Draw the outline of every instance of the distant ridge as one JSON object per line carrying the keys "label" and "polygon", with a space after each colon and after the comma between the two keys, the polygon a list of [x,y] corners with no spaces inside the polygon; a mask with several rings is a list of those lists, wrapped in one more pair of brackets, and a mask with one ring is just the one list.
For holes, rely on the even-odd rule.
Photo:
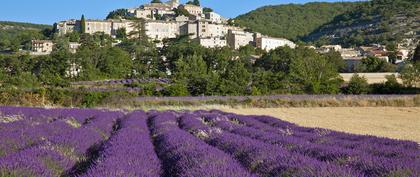
{"label": "distant ridge", "polygon": [[318,2],[312,2],[314,3],[298,4],[288,4],[262,7],[255,10],[239,16],[235,20],[236,23],[242,26],[250,28],[251,30],[260,32],[267,35],[278,37],[284,37],[290,39],[297,40],[309,34],[324,24],[331,22],[337,16],[354,9],[359,3],[345,2],[332,3]]}
{"label": "distant ridge", "polygon": [[18,22],[4,21],[0,21],[0,30],[13,29],[30,30],[30,29],[35,30],[42,30],[48,28],[52,28],[52,26],[50,25],[40,24],[36,24],[24,22]]}
{"label": "distant ridge", "polygon": [[309,3],[301,5],[297,4],[292,4],[262,7],[243,15],[238,16],[235,20],[239,25],[244,26],[267,35],[323,44],[329,43],[349,45],[360,45],[372,43],[384,43],[396,41],[400,41],[405,38],[419,38],[420,28],[420,0],[372,0],[374,1],[323,3],[324,2]]}

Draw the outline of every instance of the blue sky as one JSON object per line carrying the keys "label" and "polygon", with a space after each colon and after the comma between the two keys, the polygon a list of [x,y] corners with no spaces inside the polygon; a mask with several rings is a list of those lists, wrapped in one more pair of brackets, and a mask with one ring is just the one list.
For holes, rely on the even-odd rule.
{"label": "blue sky", "polygon": [[[45,24],[52,24],[57,21],[68,19],[80,19],[81,14],[85,14],[86,18],[93,19],[103,19],[111,11],[115,9],[135,7],[145,3],[150,2],[150,0],[1,0],[0,7],[0,21],[12,21],[27,22]],[[213,8],[217,12],[226,17],[236,17],[236,16],[265,5],[272,5],[292,3],[303,3],[310,2],[310,0],[294,0],[296,1],[288,0],[201,0],[201,4],[204,6]],[[324,2],[333,2],[339,0],[324,0]],[[188,0],[181,0],[182,4]]]}

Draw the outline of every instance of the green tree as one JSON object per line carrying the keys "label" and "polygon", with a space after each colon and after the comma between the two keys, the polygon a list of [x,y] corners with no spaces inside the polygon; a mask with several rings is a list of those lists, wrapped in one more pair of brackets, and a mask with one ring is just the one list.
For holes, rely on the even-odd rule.
{"label": "green tree", "polygon": [[191,15],[186,9],[182,8],[176,8],[174,11],[177,17],[178,16],[184,16],[189,17]]}
{"label": "green tree", "polygon": [[85,17],[83,14],[80,21],[80,26],[81,30],[80,28],[81,31],[79,31],[83,34],[86,33],[86,22]]}
{"label": "green tree", "polygon": [[346,93],[351,94],[365,94],[369,93],[370,88],[366,78],[364,77],[359,76],[358,74],[354,74],[350,80],[348,85],[346,89]]}
{"label": "green tree", "polygon": [[328,61],[334,65],[336,67],[337,71],[344,72],[346,68],[346,65],[340,53],[335,51],[331,51],[325,54],[324,55]]}
{"label": "green tree", "polygon": [[370,57],[369,55],[369,57],[362,59],[361,63],[357,66],[356,67],[356,71],[359,72],[394,72],[395,70],[395,66],[391,64],[386,62],[387,61],[374,57]]}
{"label": "green tree", "polygon": [[287,47],[280,47],[270,51],[269,53],[263,55],[260,59],[256,61],[255,66],[258,67],[264,68],[265,70],[269,70],[273,72],[283,72],[288,73],[290,68],[290,64],[292,60],[296,58],[296,50],[286,46]]}
{"label": "green tree", "polygon": [[413,62],[414,63],[409,63],[404,66],[400,74],[400,78],[402,79],[404,86],[409,87],[420,87],[420,62],[415,63]]}
{"label": "green tree", "polygon": [[198,0],[192,0],[194,1],[189,1],[185,4],[197,5],[195,6],[200,6],[200,1]]}
{"label": "green tree", "polygon": [[170,84],[165,90],[165,96],[189,96],[189,93],[188,88],[186,83],[178,82],[176,83]]}
{"label": "green tree", "polygon": [[251,91],[251,73],[247,70],[242,62],[233,60],[230,60],[228,65],[228,69],[224,73],[220,75],[221,81],[220,86],[221,94],[224,95],[246,95],[250,93]]}
{"label": "green tree", "polygon": [[116,10],[115,10],[111,12],[107,15],[106,19],[119,19],[128,17],[128,10],[126,9],[118,9]]}
{"label": "green tree", "polygon": [[207,49],[202,46],[197,42],[192,40],[187,36],[181,36],[176,39],[165,41],[164,44],[165,45],[161,51],[162,56],[166,56],[166,60],[164,64],[166,65],[169,71],[174,71],[176,66],[176,62],[181,58],[186,58],[190,56],[199,56],[203,57],[208,49]]}
{"label": "green tree", "polygon": [[201,56],[194,55],[192,56],[188,56],[185,58],[181,57],[176,63],[176,69],[174,74],[174,78],[175,80],[180,82],[187,83],[187,86],[190,94],[196,96],[205,94],[207,90],[207,66],[205,62]]}
{"label": "green tree", "polygon": [[80,40],[80,32],[76,31],[74,31],[65,35],[69,38],[69,42],[79,42]]}
{"label": "green tree", "polygon": [[257,71],[253,73],[252,80],[252,87],[256,90],[261,94],[265,95],[274,94],[279,94],[290,93],[290,90],[288,90],[288,81],[286,77],[287,75],[281,72],[274,73],[271,71],[257,70]]}
{"label": "green tree", "polygon": [[300,57],[293,59],[290,70],[290,76],[292,86],[299,91],[307,93],[319,94],[334,93],[338,93],[340,86],[343,81],[336,69],[336,67],[328,61],[325,57],[318,55],[314,55],[312,56]]}
{"label": "green tree", "polygon": [[152,0],[151,3],[162,3],[162,1],[160,0]]}
{"label": "green tree", "polygon": [[145,24],[145,20],[141,18],[138,18],[132,21],[134,22],[131,25],[131,27],[134,29],[127,35],[132,38],[138,38],[136,39],[141,40],[145,41],[149,39],[148,38],[146,34]]}
{"label": "green tree", "polygon": [[203,10],[204,14],[205,13],[213,12],[213,9],[206,7],[204,7]]}
{"label": "green tree", "polygon": [[131,59],[128,53],[121,49],[117,47],[112,47],[108,49],[106,49],[105,55],[101,56],[98,65],[99,70],[105,74],[108,78],[123,78],[130,74],[131,73],[132,63]]}
{"label": "green tree", "polygon": [[416,48],[413,56],[413,61],[416,62],[420,62],[420,43],[419,43]]}
{"label": "green tree", "polygon": [[120,28],[116,30],[116,38],[121,39],[126,39],[127,37],[126,28]]}

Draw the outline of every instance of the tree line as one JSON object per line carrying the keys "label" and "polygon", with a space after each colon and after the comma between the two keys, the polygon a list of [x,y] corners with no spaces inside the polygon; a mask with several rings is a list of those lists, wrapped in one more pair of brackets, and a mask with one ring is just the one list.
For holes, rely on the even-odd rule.
{"label": "tree line", "polygon": [[[142,84],[136,86],[151,91],[144,91],[139,94],[172,96],[201,95],[262,95],[291,93],[296,94],[326,94],[351,93],[344,89],[345,85],[338,73],[344,70],[345,64],[339,53],[333,51],[323,54],[318,53],[313,49],[302,46],[293,49],[286,46],[267,52],[249,45],[242,47],[237,51],[229,47],[215,48],[205,48],[187,36],[180,36],[175,39],[169,39],[162,41],[151,41],[145,34],[144,20],[139,19],[133,24],[134,31],[128,34],[122,28],[115,39],[104,33],[86,34],[81,31],[75,31],[62,37],[56,34],[50,35],[55,44],[52,54],[44,56],[31,56],[21,53],[0,55],[0,88],[13,88],[28,89],[44,87],[51,88],[69,88],[71,81],[83,81],[128,78],[168,78],[173,82],[168,85],[160,85],[156,83]],[[417,86],[419,75],[419,48],[417,48],[412,62],[406,65],[401,73],[405,85],[400,88]],[[380,71],[389,69],[387,63],[375,58],[365,58],[359,67],[368,72]],[[68,42],[79,42],[81,46],[76,53],[70,53]],[[156,48],[156,43],[163,43],[164,48]]]}

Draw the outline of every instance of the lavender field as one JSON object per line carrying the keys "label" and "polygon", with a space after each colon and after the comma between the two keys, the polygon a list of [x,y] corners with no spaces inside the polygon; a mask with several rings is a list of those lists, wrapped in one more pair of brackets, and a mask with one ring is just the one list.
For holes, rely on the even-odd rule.
{"label": "lavender field", "polygon": [[203,177],[290,176],[308,177],[317,176],[420,176],[420,148],[418,143],[370,136],[353,135],[319,128],[307,128],[266,116],[245,116],[215,111],[174,112],[138,111],[131,112],[84,109],[49,109],[14,107],[0,107],[0,177],[13,176],[32,176],[47,177],[51,176],[112,177],[138,177],[172,176]]}

